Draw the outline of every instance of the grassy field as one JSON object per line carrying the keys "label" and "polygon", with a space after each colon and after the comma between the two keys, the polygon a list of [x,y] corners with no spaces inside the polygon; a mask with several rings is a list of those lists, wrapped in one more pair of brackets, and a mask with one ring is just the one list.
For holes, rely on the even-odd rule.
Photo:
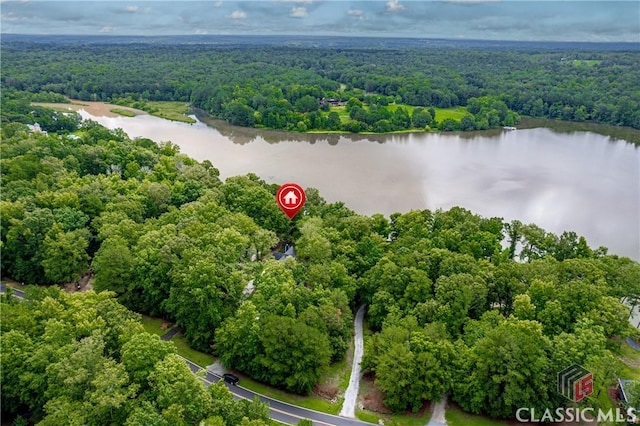
{"label": "grassy field", "polygon": [[[436,114],[436,120],[441,121],[447,118],[451,118],[458,121],[461,120],[464,115],[467,114],[466,107],[440,108],[434,107]],[[332,106],[330,109],[331,112],[337,112],[342,123],[351,121],[349,114],[346,110],[346,106]],[[401,107],[406,109],[411,116],[417,107],[405,104],[392,104],[386,107],[392,112]],[[429,109],[431,107],[424,107],[425,109]],[[413,129],[417,131],[422,129]]]}
{"label": "grassy field", "polygon": [[142,324],[144,328],[148,333],[155,334],[160,336],[166,333],[169,329],[162,329],[162,325],[165,321],[159,318],[153,318],[142,314]]}
{"label": "grassy field", "polygon": [[[189,112],[189,104],[178,101],[135,101],[129,98],[127,99],[120,99],[113,102],[118,105],[142,110],[152,115],[169,120],[189,123],[193,123],[197,122],[186,114]],[[127,111],[116,107],[110,111],[116,113],[127,116]]]}
{"label": "grassy field", "polygon": [[112,108],[114,109],[110,109],[110,112],[127,117],[135,117],[136,115],[136,113],[130,110],[128,110],[117,108]]}
{"label": "grassy field", "polygon": [[[455,120],[460,120],[467,112],[465,107],[461,107],[443,108],[433,107],[436,113],[436,117],[435,117],[438,122],[443,120],[447,118],[451,118]],[[410,105],[402,104],[393,104],[386,107],[393,112],[397,108],[401,107],[407,110],[412,116],[414,109],[418,108]],[[422,107],[425,109],[429,109],[432,107]]]}
{"label": "grassy field", "polygon": [[149,112],[152,115],[160,117],[165,119],[189,123],[194,123],[197,121],[185,114],[189,111],[189,106],[187,103],[174,101],[150,101],[146,103],[145,111]]}
{"label": "grassy field", "polygon": [[599,60],[573,60],[571,63],[575,66],[593,67],[594,66],[598,65],[603,61]]}

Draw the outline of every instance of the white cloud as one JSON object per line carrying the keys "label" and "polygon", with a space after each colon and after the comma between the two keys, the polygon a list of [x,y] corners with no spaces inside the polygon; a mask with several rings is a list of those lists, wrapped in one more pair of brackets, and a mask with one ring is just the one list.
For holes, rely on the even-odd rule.
{"label": "white cloud", "polygon": [[214,3],[214,7],[218,8],[222,6],[223,4],[223,2],[221,1],[217,1]]}
{"label": "white cloud", "polygon": [[361,16],[365,13],[364,12],[363,10],[355,10],[351,9],[347,11],[347,14],[353,16]]}
{"label": "white cloud", "polygon": [[23,17],[19,16],[13,12],[11,12],[4,14],[4,13],[0,15],[1,20],[4,21],[20,21],[26,19]]}
{"label": "white cloud", "polygon": [[208,31],[207,30],[197,29],[194,32],[194,34],[199,35],[207,35],[208,33]]}
{"label": "white cloud", "polygon": [[142,8],[138,6],[134,5],[129,5],[124,8],[124,12],[131,13],[148,13],[150,10],[150,8]]}
{"label": "white cloud", "polygon": [[235,10],[237,11],[233,11],[229,17],[232,19],[244,19],[246,18],[246,14],[245,12],[240,10]]}
{"label": "white cloud", "polygon": [[491,3],[499,2],[502,0],[440,0],[447,3],[472,4]]}
{"label": "white cloud", "polygon": [[113,31],[113,27],[109,26],[104,26],[98,31],[101,33],[109,33]]}
{"label": "white cloud", "polygon": [[308,13],[305,7],[297,7],[293,6],[289,14],[290,17],[301,18],[308,16]]}
{"label": "white cloud", "polygon": [[315,1],[313,0],[281,0],[282,2],[289,3],[310,4],[311,4]]}
{"label": "white cloud", "polygon": [[400,5],[399,0],[389,0],[386,5],[386,10],[390,12],[395,12],[403,10],[405,7],[401,3]]}

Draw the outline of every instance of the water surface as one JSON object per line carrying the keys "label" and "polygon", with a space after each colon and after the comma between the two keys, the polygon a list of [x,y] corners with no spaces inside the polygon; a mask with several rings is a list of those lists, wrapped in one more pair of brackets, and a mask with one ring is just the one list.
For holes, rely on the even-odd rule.
{"label": "water surface", "polygon": [[559,234],[568,229],[585,236],[592,247],[605,245],[614,253],[640,259],[640,150],[627,142],[589,132],[559,133],[546,128],[461,134],[325,135],[297,134],[235,127],[216,120],[191,124],[174,122],[147,115],[132,117],[110,117],[94,115],[80,109],[82,117],[93,119],[110,128],[121,128],[131,137],[145,137],[158,141],[171,141],[179,146],[182,152],[198,160],[208,159],[220,170],[221,178],[253,172],[269,183],[297,182],[304,187],[316,187],[329,202],[344,201],[348,207],[362,214],[405,212],[414,209],[447,209],[458,204],[486,217],[498,216],[507,220],[518,219],[525,223],[535,223],[549,231]]}

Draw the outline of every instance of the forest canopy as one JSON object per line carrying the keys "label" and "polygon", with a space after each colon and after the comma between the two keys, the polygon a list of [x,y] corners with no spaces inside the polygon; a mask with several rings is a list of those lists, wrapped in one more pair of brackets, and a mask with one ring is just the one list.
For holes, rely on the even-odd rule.
{"label": "forest canopy", "polygon": [[[384,393],[386,405],[393,410],[416,410],[425,402],[446,393],[466,411],[513,418],[516,407],[558,407],[566,402],[555,390],[557,372],[576,362],[594,373],[594,395],[584,402],[596,406],[618,373],[620,340],[635,333],[628,323],[629,308],[640,302],[640,264],[628,258],[608,254],[606,247],[594,248],[571,230],[556,236],[533,224],[482,217],[460,207],[369,216],[358,215],[341,203],[327,203],[314,188],[307,188],[305,209],[290,222],[273,201],[277,187],[252,174],[221,180],[213,164],[190,159],[169,142],[159,144],[144,138],[131,139],[119,129],[111,130],[75,114],[37,108],[24,110],[25,102],[3,93],[0,198],[3,277],[43,286],[68,283],[92,273],[95,293],[71,296],[52,288],[35,291],[28,304],[4,298],[2,309],[2,414],[33,411],[44,424],[56,424],[63,412],[73,412],[91,424],[192,424],[221,414],[214,401],[227,396],[202,388],[173,354],[173,348],[141,332],[136,312],[164,318],[180,325],[191,347],[217,355],[225,365],[266,383],[300,394],[310,393],[329,364],[344,359],[351,336],[353,312],[362,302],[369,305],[367,318],[373,334],[367,343],[363,365]],[[177,407],[173,399],[186,385],[199,397],[192,405]],[[274,260],[272,251],[293,243],[296,257]],[[24,125],[32,112],[42,118],[44,133]],[[263,419],[260,409],[247,406],[247,419]],[[231,426],[243,416],[223,419]],[[157,362],[138,364],[147,355]],[[254,293],[244,291],[252,281]]]}
{"label": "forest canopy", "polygon": [[[359,48],[299,47],[256,45],[131,43],[123,44],[42,43],[10,40],[2,42],[3,71],[1,79],[2,87],[33,92],[54,92],[74,99],[104,101],[143,108],[148,101],[183,101],[236,125],[303,131],[312,130],[362,132],[384,132],[405,129],[470,130],[515,125],[521,116],[544,117],[581,122],[588,121],[640,128],[640,78],[637,74],[639,52],[541,49],[501,50],[425,47]],[[437,117],[433,108],[454,108],[464,116],[454,120]]]}

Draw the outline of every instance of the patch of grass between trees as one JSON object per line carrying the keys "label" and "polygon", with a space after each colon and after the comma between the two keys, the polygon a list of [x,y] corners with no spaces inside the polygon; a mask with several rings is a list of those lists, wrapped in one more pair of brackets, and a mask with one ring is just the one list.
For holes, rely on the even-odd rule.
{"label": "patch of grass between trees", "polygon": [[187,343],[185,339],[180,333],[171,339],[175,346],[178,354],[192,362],[204,368],[209,365],[213,364],[217,360],[214,356],[192,349]]}

